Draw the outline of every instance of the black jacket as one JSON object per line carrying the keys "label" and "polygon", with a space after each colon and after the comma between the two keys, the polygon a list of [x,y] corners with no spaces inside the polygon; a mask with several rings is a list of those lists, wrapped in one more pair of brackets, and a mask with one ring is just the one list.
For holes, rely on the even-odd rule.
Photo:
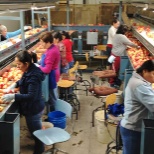
{"label": "black jacket", "polygon": [[19,105],[20,113],[24,115],[33,115],[37,114],[43,110],[45,105],[45,102],[43,101],[42,92],[41,84],[45,77],[43,72],[37,67],[33,64],[29,67],[28,71],[23,74],[22,78],[18,81],[17,82],[17,87],[20,87],[20,94],[16,94],[15,97],[15,101],[19,103]]}

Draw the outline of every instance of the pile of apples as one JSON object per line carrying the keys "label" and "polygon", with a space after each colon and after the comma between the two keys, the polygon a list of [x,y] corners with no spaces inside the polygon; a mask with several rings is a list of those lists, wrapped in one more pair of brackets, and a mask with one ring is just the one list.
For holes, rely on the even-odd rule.
{"label": "pile of apples", "polygon": [[150,59],[154,59],[154,57],[150,56],[149,57],[149,52],[144,48],[137,49],[135,48],[131,48],[127,50],[128,55],[131,61],[134,68],[135,69],[136,69],[141,66],[144,62]]}
{"label": "pile of apples", "polygon": [[[5,94],[4,89],[8,88],[10,85],[17,81],[21,78],[22,74],[21,70],[17,69],[19,68],[13,67],[10,69],[5,71],[0,78],[0,97],[1,97]],[[20,90],[17,88],[13,89],[15,90],[11,90],[7,93],[16,93]],[[4,107],[2,106],[0,106],[0,112],[3,111]],[[1,98],[0,100],[0,104],[3,104],[3,102]],[[5,104],[7,104],[6,102]]]}
{"label": "pile of apples", "polygon": [[144,31],[145,27],[143,26],[137,26],[136,29],[139,33],[142,33]]}
{"label": "pile of apples", "polygon": [[[136,69],[141,66],[144,62],[151,59],[151,60],[154,59],[154,57],[152,56],[150,56],[150,54],[148,50],[143,46],[141,42],[140,42],[136,39],[134,38],[131,32],[128,33],[130,34],[126,36],[134,43],[141,47],[140,49],[133,48],[129,48],[127,49],[127,53],[129,57],[134,69]],[[149,27],[147,25],[146,29],[147,33],[149,31]]]}
{"label": "pile of apples", "polygon": [[19,80],[21,78],[22,74],[21,69],[20,71],[17,67],[13,67],[3,73],[1,77],[0,78],[0,93],[3,93],[3,89],[5,89],[15,82]]}
{"label": "pile of apples", "polygon": [[[25,38],[27,38],[43,30],[45,28],[34,28],[36,29],[32,29],[26,32],[25,33]],[[21,35],[20,35],[17,37],[21,39]]]}

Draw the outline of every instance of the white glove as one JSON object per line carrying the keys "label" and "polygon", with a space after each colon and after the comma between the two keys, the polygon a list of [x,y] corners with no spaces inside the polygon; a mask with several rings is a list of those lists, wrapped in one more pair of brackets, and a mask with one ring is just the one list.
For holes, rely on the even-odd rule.
{"label": "white glove", "polygon": [[30,29],[29,30],[33,28],[30,26],[24,26],[24,30]]}
{"label": "white glove", "polygon": [[39,67],[40,65],[36,63],[34,63],[36,67]]}
{"label": "white glove", "polygon": [[14,83],[13,84],[8,87],[8,88],[3,90],[4,93],[9,93],[10,91],[14,92],[14,87],[15,89],[17,85],[18,84]]}
{"label": "white glove", "polygon": [[10,102],[15,98],[15,94],[6,94],[2,96],[2,101],[5,103]]}

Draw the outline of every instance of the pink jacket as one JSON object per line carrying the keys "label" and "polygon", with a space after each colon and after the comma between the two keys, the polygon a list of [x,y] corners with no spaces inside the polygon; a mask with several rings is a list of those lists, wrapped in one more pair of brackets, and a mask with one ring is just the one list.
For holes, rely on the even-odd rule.
{"label": "pink jacket", "polygon": [[60,52],[58,48],[57,46],[56,48],[56,46],[52,44],[52,46],[48,49],[47,49],[45,53],[46,55],[44,62],[45,66],[44,67],[40,66],[40,68],[44,73],[49,74],[52,70],[56,70],[56,82],[58,82],[60,77],[59,63],[60,61]]}

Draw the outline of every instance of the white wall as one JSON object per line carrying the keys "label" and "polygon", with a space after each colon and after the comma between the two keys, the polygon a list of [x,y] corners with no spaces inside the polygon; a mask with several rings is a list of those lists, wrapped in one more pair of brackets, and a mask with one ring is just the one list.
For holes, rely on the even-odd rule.
{"label": "white wall", "polygon": [[[11,32],[12,31],[14,31],[20,29],[20,21],[15,20],[0,20],[0,24],[4,25],[8,28],[6,29]],[[0,16],[17,16],[18,17],[19,16],[19,12],[14,12],[16,13],[10,13],[0,14]],[[7,17],[5,18],[7,19]]]}

